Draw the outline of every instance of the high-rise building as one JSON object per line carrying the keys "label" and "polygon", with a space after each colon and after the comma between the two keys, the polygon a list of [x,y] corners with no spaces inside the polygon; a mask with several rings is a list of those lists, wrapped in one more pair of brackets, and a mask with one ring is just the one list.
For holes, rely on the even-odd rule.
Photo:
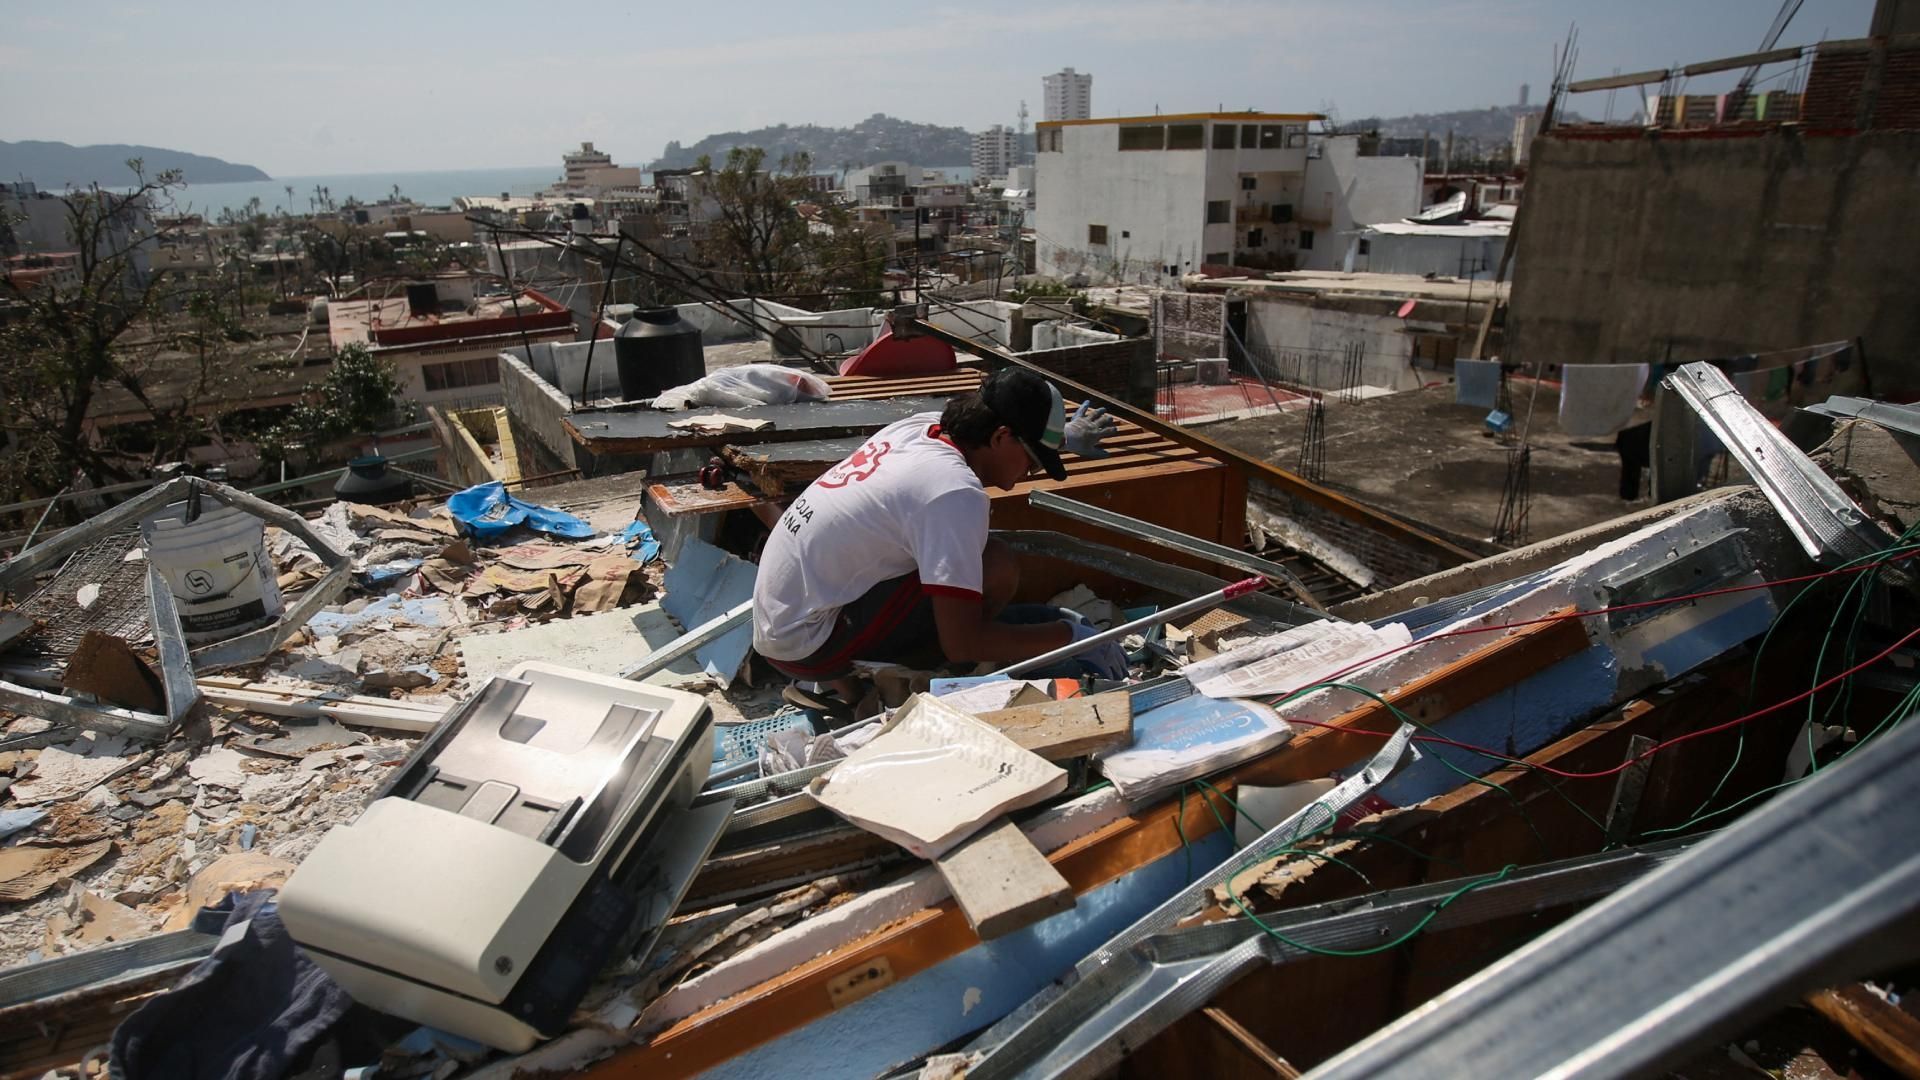
{"label": "high-rise building", "polygon": [[1003,125],[995,124],[992,128],[972,134],[972,167],[976,181],[1006,177],[1014,163],[1017,144],[1015,132]]}
{"label": "high-rise building", "polygon": [[1529,100],[1530,85],[1527,83],[1522,83],[1519,88],[1518,103],[1518,107],[1523,108],[1527,107]]}
{"label": "high-rise building", "polygon": [[1091,117],[1091,74],[1076,73],[1071,66],[1056,73],[1043,76],[1043,120],[1050,121],[1087,119]]}
{"label": "high-rise building", "polygon": [[570,186],[580,186],[586,184],[588,169],[610,167],[613,163],[609,154],[596,150],[592,142],[582,142],[580,151],[567,152],[563,156],[564,172],[564,182]]}

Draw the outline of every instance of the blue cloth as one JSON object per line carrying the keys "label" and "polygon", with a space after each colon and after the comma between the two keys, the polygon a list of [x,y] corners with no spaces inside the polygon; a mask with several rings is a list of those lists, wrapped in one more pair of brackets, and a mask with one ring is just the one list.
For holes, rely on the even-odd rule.
{"label": "blue cloth", "polygon": [[1500,378],[1500,361],[1469,359],[1455,359],[1454,364],[1456,387],[1456,403],[1492,410],[1496,404]]}
{"label": "blue cloth", "polygon": [[271,903],[272,891],[263,890],[226,898],[231,908],[222,938],[213,953],[171,990],[150,999],[121,1023],[111,1038],[112,1080],[276,1080],[346,1014],[352,1003],[348,994],[294,944]]}
{"label": "blue cloth", "polygon": [[583,520],[559,510],[518,500],[506,492],[503,482],[494,481],[468,488],[449,497],[448,510],[468,534],[478,540],[487,541],[501,537],[516,526],[523,525],[543,533],[564,538],[583,539],[594,535],[594,529]]}
{"label": "blue cloth", "polygon": [[661,545],[654,535],[649,525],[644,520],[636,520],[623,531],[622,539],[632,558],[643,564],[653,561],[659,557]]}

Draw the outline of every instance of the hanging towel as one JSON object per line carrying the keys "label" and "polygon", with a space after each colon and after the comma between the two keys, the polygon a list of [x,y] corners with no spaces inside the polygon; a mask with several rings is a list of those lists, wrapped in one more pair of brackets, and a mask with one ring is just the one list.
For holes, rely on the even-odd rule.
{"label": "hanging towel", "polygon": [[1495,409],[1500,379],[1500,362],[1496,360],[1456,359],[1454,363],[1456,386],[1456,403],[1487,409]]}
{"label": "hanging towel", "polygon": [[1577,437],[1611,437],[1629,424],[1649,372],[1648,364],[1604,364],[1600,365],[1563,365],[1559,420],[1563,433]]}

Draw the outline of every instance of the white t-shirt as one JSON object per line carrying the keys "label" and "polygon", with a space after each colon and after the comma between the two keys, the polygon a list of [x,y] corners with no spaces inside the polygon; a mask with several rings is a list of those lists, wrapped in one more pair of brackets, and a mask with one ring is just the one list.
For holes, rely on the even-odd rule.
{"label": "white t-shirt", "polygon": [[840,610],[881,582],[918,571],[924,591],[981,597],[983,551],[988,537],[989,495],[956,446],[936,433],[938,413],[925,413],[894,423],[873,436],[861,449],[817,479],[790,505],[774,527],[761,556],[754,594],[754,648],[774,660],[797,661],[814,654],[830,637]]}

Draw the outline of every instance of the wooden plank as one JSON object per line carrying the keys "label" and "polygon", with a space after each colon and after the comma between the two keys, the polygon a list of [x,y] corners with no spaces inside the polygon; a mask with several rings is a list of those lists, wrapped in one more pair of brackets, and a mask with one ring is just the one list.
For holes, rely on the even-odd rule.
{"label": "wooden plank", "polygon": [[1011,819],[1003,816],[933,862],[970,925],[981,940],[992,940],[1075,906],[1075,895],[1070,885]]}
{"label": "wooden plank", "polygon": [[776,501],[755,490],[750,490],[733,481],[727,481],[717,490],[706,488],[689,476],[662,477],[648,485],[648,491],[657,507],[668,516],[697,515],[749,508],[760,503]]}
{"label": "wooden plank", "polygon": [[1920,1080],[1920,1020],[1886,1001],[1858,983],[1847,986],[1821,990],[1806,996],[1806,1003],[1865,1048],[1884,1064],[1909,1080]]}
{"label": "wooden plank", "polygon": [[359,695],[339,695],[321,691],[309,692],[272,684],[252,683],[237,678],[201,677],[195,681],[203,697],[211,703],[267,714],[300,718],[329,718],[344,724],[410,733],[424,733],[432,730],[446,711],[445,706],[416,704]]}
{"label": "wooden plank", "polygon": [[1096,695],[1015,707],[978,714],[976,719],[993,726],[1026,749],[1054,762],[1099,751],[1131,745],[1133,737],[1130,696],[1124,691],[1113,691]]}

